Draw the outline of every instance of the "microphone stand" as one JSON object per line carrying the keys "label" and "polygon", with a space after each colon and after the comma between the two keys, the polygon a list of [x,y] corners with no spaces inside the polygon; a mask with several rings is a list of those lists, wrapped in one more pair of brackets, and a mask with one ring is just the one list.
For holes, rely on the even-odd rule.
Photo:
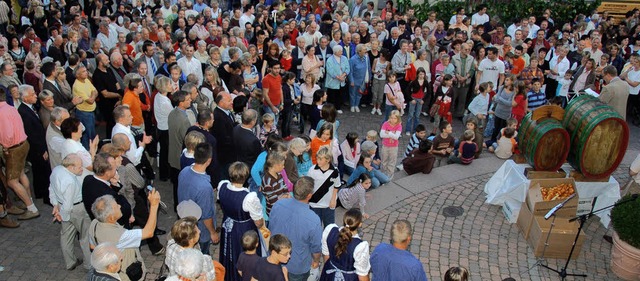
{"label": "microphone stand", "polygon": [[580,219],[580,224],[573,243],[572,247],[570,251],[564,267],[560,270],[554,269],[546,265],[542,264],[540,265],[546,268],[557,273],[561,278],[561,280],[565,280],[566,277],[569,276],[588,277],[586,274],[568,274],[566,270],[570,262],[571,258],[576,246],[580,234],[587,219],[593,215],[605,210],[607,210],[619,205],[634,201],[639,197],[636,193],[635,195],[630,198],[620,201],[612,205],[578,216],[571,218],[568,222],[573,222]]}

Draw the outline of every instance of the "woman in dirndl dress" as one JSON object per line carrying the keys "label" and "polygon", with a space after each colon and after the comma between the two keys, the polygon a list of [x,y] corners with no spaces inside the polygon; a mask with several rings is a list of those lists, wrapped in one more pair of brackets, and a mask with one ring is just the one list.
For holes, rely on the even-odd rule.
{"label": "woman in dirndl dress", "polygon": [[370,266],[369,259],[370,255],[369,250],[369,243],[361,239],[358,234],[358,230],[362,225],[363,216],[361,211],[355,207],[346,212],[343,218],[344,227],[340,227],[335,224],[331,224],[326,227],[322,236],[322,251],[325,259],[325,263],[320,277],[320,281],[369,281],[369,276]]}
{"label": "woman in dirndl dress", "polygon": [[[245,232],[250,231],[256,231],[261,238],[262,236],[259,229],[265,227],[263,216],[262,206],[255,192],[250,192],[247,188],[243,186],[250,173],[248,166],[241,162],[235,162],[230,166],[229,171],[230,181],[221,181],[218,186],[218,197],[223,213],[223,218],[222,229],[220,239],[221,242],[219,260],[225,268],[225,281],[240,281],[242,279],[237,270],[236,265],[239,255],[243,252],[242,245],[242,237]],[[256,255],[261,256],[261,247],[258,247]]]}

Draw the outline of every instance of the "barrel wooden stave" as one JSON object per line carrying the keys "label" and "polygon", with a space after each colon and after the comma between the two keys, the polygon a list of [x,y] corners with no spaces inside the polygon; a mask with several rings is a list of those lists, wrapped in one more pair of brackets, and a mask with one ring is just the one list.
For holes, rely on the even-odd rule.
{"label": "barrel wooden stave", "polygon": [[568,154],[569,146],[569,135],[560,122],[554,119],[549,118],[536,121],[532,120],[532,115],[528,114],[523,120],[519,133],[520,141],[519,147],[527,161],[536,171],[557,171],[565,161]]}

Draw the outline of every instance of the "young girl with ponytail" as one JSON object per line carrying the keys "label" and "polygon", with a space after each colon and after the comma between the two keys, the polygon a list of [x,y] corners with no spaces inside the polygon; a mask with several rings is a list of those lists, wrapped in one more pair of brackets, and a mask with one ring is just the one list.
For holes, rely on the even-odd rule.
{"label": "young girl with ponytail", "polygon": [[369,259],[369,243],[361,239],[358,234],[358,230],[362,225],[363,215],[359,209],[353,208],[347,211],[343,218],[343,227],[333,224],[328,225],[325,229],[322,236],[322,251],[324,256],[325,262],[319,281],[339,280],[352,281],[368,281],[370,268]]}

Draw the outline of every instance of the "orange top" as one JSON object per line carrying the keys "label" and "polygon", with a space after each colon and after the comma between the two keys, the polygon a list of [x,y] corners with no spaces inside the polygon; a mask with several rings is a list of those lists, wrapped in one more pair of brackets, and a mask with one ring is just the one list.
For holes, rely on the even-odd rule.
{"label": "orange top", "polygon": [[139,127],[143,125],[144,121],[142,116],[142,112],[141,103],[139,96],[132,91],[127,89],[125,92],[122,102],[123,105],[127,105],[129,108],[133,117],[132,126]]}
{"label": "orange top", "polygon": [[324,142],[318,137],[314,137],[311,142],[310,144],[310,148],[311,158],[313,164],[317,164],[316,155],[320,148],[320,147],[325,146],[330,146],[331,144],[331,139],[328,140]]}
{"label": "orange top", "polygon": [[525,67],[526,62],[525,61],[522,57],[520,57],[516,59],[514,59],[513,58],[511,74],[518,75]]}

